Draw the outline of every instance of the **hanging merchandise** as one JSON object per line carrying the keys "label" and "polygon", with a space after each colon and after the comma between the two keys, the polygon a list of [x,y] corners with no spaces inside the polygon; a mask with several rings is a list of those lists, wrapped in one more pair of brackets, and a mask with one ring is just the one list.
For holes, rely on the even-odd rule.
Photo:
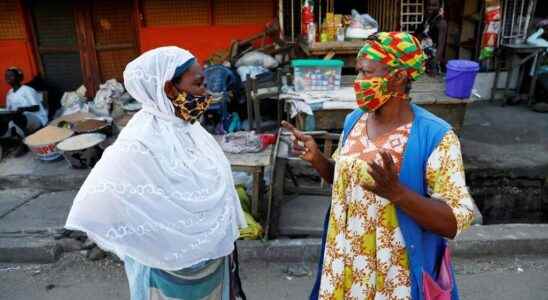
{"label": "hanging merchandise", "polygon": [[301,33],[306,36],[308,33],[309,24],[313,24],[314,22],[314,5],[312,0],[304,0],[302,7],[301,16]]}
{"label": "hanging merchandise", "polygon": [[337,42],[344,42],[345,38],[345,34],[344,29],[341,24],[340,26],[339,24],[339,27],[337,27]]}
{"label": "hanging merchandise", "polygon": [[364,39],[377,32],[379,27],[377,21],[367,14],[360,15],[359,12],[353,9],[351,13],[352,13],[352,17],[350,25],[347,29],[346,34],[346,38],[357,39]]}
{"label": "hanging merchandise", "polygon": [[500,0],[485,0],[486,6],[484,17],[485,26],[484,27],[484,31],[482,37],[481,49],[480,56],[480,60],[485,60],[493,57],[495,48],[497,47],[497,43],[501,25],[500,21],[501,17],[501,13]]}
{"label": "hanging merchandise", "polygon": [[326,13],[326,17],[324,23],[324,27],[327,34],[327,37],[328,41],[334,41],[336,38],[336,30],[335,17],[333,13]]}
{"label": "hanging merchandise", "polygon": [[344,26],[342,20],[342,15],[338,14],[339,15],[335,15],[336,36],[336,40],[339,42],[343,42],[345,39],[345,33]]}
{"label": "hanging merchandise", "polygon": [[312,23],[308,24],[307,40],[309,44],[313,44],[316,40],[316,27],[314,23]]}

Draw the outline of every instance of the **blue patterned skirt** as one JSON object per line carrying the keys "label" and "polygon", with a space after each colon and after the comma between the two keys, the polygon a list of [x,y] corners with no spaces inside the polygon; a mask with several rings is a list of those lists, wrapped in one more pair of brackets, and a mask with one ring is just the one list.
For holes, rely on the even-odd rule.
{"label": "blue patterned skirt", "polygon": [[124,263],[130,289],[131,296],[131,300],[229,300],[230,296],[230,283],[229,264],[228,257],[223,257],[218,259],[206,261],[178,271],[167,271],[151,268],[140,264],[130,258],[125,258]]}

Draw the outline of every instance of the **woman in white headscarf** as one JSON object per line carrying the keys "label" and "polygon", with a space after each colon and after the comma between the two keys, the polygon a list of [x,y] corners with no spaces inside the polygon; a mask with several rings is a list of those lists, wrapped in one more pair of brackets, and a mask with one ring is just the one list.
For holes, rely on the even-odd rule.
{"label": "woman in white headscarf", "polygon": [[206,94],[203,71],[190,52],[176,47],[163,47],[146,52],[128,64],[124,72],[125,88],[144,108],[132,118],[115,143],[105,151],[102,158],[92,171],[76,197],[65,228],[83,231],[102,248],[113,252],[123,259],[133,300],[156,299],[232,299],[229,265],[240,227],[245,227],[245,219],[234,186],[229,162],[213,137],[196,121],[209,105],[209,98]]}

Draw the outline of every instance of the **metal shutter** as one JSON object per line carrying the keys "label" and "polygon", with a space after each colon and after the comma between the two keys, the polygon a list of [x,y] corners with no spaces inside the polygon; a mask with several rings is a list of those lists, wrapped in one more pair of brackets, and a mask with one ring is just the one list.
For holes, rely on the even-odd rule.
{"label": "metal shutter", "polygon": [[144,19],[146,26],[158,26],[181,25],[209,25],[209,10],[208,1],[200,0],[187,0],[183,1],[179,0],[144,0],[143,5],[143,9]]}
{"label": "metal shutter", "polygon": [[0,40],[15,39],[25,39],[25,35],[24,30],[23,21],[19,14],[17,10],[18,4],[16,0],[2,0],[0,3]]}
{"label": "metal shutter", "polygon": [[267,23],[273,19],[274,9],[274,2],[271,0],[257,0],[253,1],[239,0],[215,0],[213,3],[214,24],[219,25],[257,24]]}

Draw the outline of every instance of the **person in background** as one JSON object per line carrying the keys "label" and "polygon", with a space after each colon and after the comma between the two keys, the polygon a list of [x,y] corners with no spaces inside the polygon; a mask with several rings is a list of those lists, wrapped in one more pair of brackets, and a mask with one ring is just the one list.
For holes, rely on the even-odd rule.
{"label": "person in background", "polygon": [[[315,168],[326,181],[333,184],[331,207],[325,220],[319,274],[310,299],[458,299],[458,292],[450,260],[446,239],[452,239],[469,226],[474,218],[474,204],[466,185],[460,145],[456,134],[447,123],[419,106],[409,103],[410,84],[424,73],[425,57],[416,38],[406,32],[381,32],[366,41],[357,58],[357,77],[354,84],[358,108],[346,117],[342,136],[332,160],[323,155],[312,137],[297,130],[288,123],[281,124],[291,131],[296,138],[295,151]],[[434,297],[439,292],[442,296]]]}
{"label": "person in background", "polygon": [[[535,71],[537,74],[537,82],[535,94],[535,104],[531,107],[534,111],[542,113],[548,113],[548,100],[546,95],[548,94],[548,59],[545,54],[538,57],[541,61],[540,66]],[[537,25],[535,27],[531,26],[531,31],[532,31],[527,39],[528,44],[540,47],[546,47],[548,50],[548,19],[540,19],[533,22]]]}
{"label": "person in background", "polygon": [[15,153],[16,157],[23,156],[29,149],[23,144],[22,140],[27,136],[33,133],[47,124],[48,116],[46,111],[43,106],[43,96],[31,87],[22,84],[23,78],[23,73],[19,68],[11,67],[5,71],[5,81],[12,87],[8,92],[6,98],[6,110],[17,112],[10,120],[0,121],[0,138],[13,138],[18,139],[20,143]]}
{"label": "person in background", "polygon": [[445,50],[447,43],[448,24],[444,16],[445,8],[443,0],[427,0],[425,10],[425,19],[415,34],[422,40],[422,46],[428,57],[426,68],[428,73],[435,75],[443,71],[445,64]]}

